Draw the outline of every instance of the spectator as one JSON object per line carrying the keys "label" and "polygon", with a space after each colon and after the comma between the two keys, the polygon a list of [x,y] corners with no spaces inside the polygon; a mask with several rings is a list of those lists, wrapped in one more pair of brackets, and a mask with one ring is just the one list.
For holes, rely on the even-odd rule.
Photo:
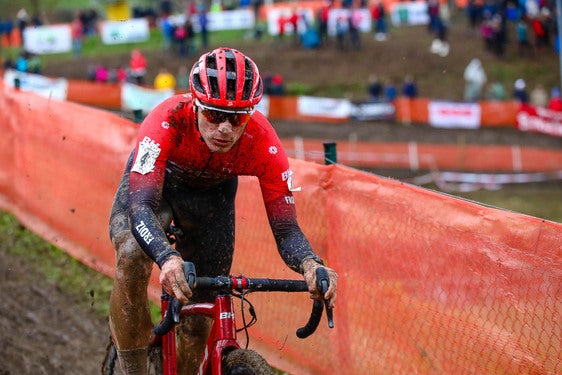
{"label": "spectator", "polygon": [[275,74],[271,77],[270,90],[270,95],[284,95],[285,93],[283,78],[280,74]]}
{"label": "spectator", "polygon": [[188,66],[182,65],[178,68],[178,72],[176,78],[176,88],[180,90],[189,90],[189,71],[187,67]]}
{"label": "spectator", "polygon": [[376,0],[373,4],[371,8],[371,15],[372,19],[375,24],[374,30],[375,34],[374,35],[374,39],[378,41],[383,41],[387,39],[386,15],[384,6],[381,0]]}
{"label": "spectator", "polygon": [[371,102],[378,102],[381,100],[383,93],[383,86],[379,78],[376,74],[372,74],[369,76],[368,83],[368,90],[369,98]]}
{"label": "spectator", "polygon": [[141,85],[144,83],[144,78],[146,74],[147,70],[147,64],[146,60],[141,51],[137,49],[132,49],[131,56],[129,64],[131,76],[136,84]]}
{"label": "spectator", "polygon": [[104,83],[109,81],[109,72],[107,68],[107,67],[102,64],[100,64],[96,66],[95,74],[95,78],[96,82]]}
{"label": "spectator", "polygon": [[187,51],[186,53],[187,31],[185,25],[185,23],[177,25],[174,29],[174,37],[173,39],[176,46],[176,50],[179,56],[182,57],[186,57]]}
{"label": "spectator", "polygon": [[478,101],[481,97],[482,89],[486,82],[487,78],[484,70],[482,66],[481,61],[477,58],[473,58],[469,63],[465,69],[464,74],[464,79],[466,83],[465,88],[464,95],[465,101]]}
{"label": "spectator", "polygon": [[318,16],[319,26],[319,30],[320,42],[322,45],[326,43],[328,39],[328,17],[330,10],[331,6],[331,2],[327,0],[324,0]]}
{"label": "spectator", "polygon": [[351,13],[348,19],[348,27],[350,38],[351,45],[354,50],[358,50],[361,49],[361,36],[359,28],[362,18],[362,14],[360,10],[357,6],[353,5],[351,11]]}
{"label": "spectator", "polygon": [[16,17],[17,19],[17,26],[19,30],[20,36],[21,42],[22,40],[22,45],[25,45],[24,40],[24,30],[27,26],[29,22],[29,16],[25,8],[21,8],[17,13]]}
{"label": "spectator", "polygon": [[524,18],[522,18],[517,21],[516,28],[517,43],[518,47],[518,52],[520,56],[529,56],[533,55],[533,48],[529,39],[528,30],[528,26]]}
{"label": "spectator", "polygon": [[520,102],[520,103],[525,104],[529,102],[529,96],[526,89],[526,85],[525,81],[521,78],[520,78],[515,81],[514,85],[513,98],[514,98]]}
{"label": "spectator", "polygon": [[385,96],[386,101],[391,102],[392,102],[396,99],[397,95],[397,90],[395,82],[394,84],[394,79],[390,78],[386,81],[384,88]]}
{"label": "spectator", "polygon": [[545,89],[542,84],[537,84],[530,93],[530,101],[531,105],[536,106],[534,107],[546,108],[549,100],[548,95]]}
{"label": "spectator", "polygon": [[16,65],[16,70],[20,72],[28,72],[29,66],[27,53],[23,51],[21,51],[18,56],[16,60],[15,67]]}
{"label": "spectator", "polygon": [[198,19],[200,28],[200,31],[199,31],[201,39],[201,48],[206,49],[207,49],[209,43],[208,36],[208,19],[207,14],[206,7],[204,3],[202,3],[198,6],[200,7],[198,15]]}
{"label": "spectator", "polygon": [[548,109],[559,112],[562,112],[562,101],[561,94],[560,90],[556,87],[551,90],[551,93],[549,101],[547,107]]}
{"label": "spectator", "polygon": [[123,67],[125,66],[119,66],[116,70],[115,74],[117,83],[123,83],[127,81],[128,75],[127,70]]}
{"label": "spectator", "polygon": [[170,21],[169,17],[162,16],[159,20],[159,24],[162,35],[162,47],[164,51],[169,51],[171,47],[174,33],[174,27]]}
{"label": "spectator", "polygon": [[402,95],[409,98],[413,98],[417,97],[418,93],[417,92],[417,85],[412,75],[408,74],[407,76],[406,74],[402,87]]}
{"label": "spectator", "polygon": [[28,71],[31,73],[37,74],[41,74],[42,72],[42,63],[41,58],[39,55],[35,54],[28,54],[27,60],[28,62]]}
{"label": "spectator", "polygon": [[485,96],[487,100],[505,100],[506,96],[505,89],[502,83],[498,80],[493,80],[495,81],[491,82],[487,89],[486,94]]}
{"label": "spectator", "polygon": [[78,14],[73,20],[70,25],[71,29],[72,45],[73,56],[77,57],[81,55],[82,50],[83,36],[83,24]]}
{"label": "spectator", "polygon": [[176,84],[176,80],[173,74],[163,67],[156,76],[154,80],[154,88],[158,90],[162,90],[175,89]]}

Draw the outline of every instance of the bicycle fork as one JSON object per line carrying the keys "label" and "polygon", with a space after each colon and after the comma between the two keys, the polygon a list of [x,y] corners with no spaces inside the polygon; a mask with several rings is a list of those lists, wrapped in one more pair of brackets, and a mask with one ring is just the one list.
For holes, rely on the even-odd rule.
{"label": "bicycle fork", "polygon": [[[207,341],[198,371],[199,375],[209,374],[218,375],[222,373],[222,356],[225,348],[240,348],[237,338],[234,307],[231,295],[218,295],[213,303],[201,303],[189,304],[182,307],[180,311],[180,319],[185,316],[194,315],[203,315],[214,319],[209,337]],[[171,374],[175,375],[177,373],[176,360],[176,339],[175,330],[171,330],[162,336],[162,354],[164,374]],[[169,302],[167,299],[161,299],[162,311],[166,312]]]}

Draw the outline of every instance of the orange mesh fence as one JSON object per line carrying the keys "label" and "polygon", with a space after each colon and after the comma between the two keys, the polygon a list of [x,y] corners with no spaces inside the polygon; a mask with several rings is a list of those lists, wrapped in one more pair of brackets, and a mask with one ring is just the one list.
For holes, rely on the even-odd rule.
{"label": "orange mesh fence", "polygon": [[[412,373],[483,374],[513,373],[536,374],[557,374],[561,372],[562,224],[491,208],[338,165],[327,166],[292,159],[295,186],[303,186],[303,191],[295,194],[300,224],[317,252],[340,273],[338,306],[335,311],[336,328],[329,330],[323,320],[317,333],[304,341],[296,338],[294,331],[306,321],[311,306],[307,294],[274,293],[250,296],[260,321],[251,329],[251,346],[261,351],[274,366],[295,374],[352,374],[408,374]],[[136,125],[116,115],[5,88],[0,83],[0,126],[3,136],[0,146],[0,206],[14,213],[23,224],[87,264],[111,276],[114,271],[113,254],[106,231],[110,205],[126,159],[134,141]],[[255,178],[241,178],[237,203],[237,240],[233,273],[275,277],[299,277],[282,263],[275,247]],[[154,277],[150,294],[156,299],[158,286]]]}

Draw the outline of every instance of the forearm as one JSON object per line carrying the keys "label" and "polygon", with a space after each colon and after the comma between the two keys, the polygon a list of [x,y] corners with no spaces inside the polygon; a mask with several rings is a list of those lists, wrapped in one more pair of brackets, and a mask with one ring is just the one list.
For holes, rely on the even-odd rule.
{"label": "forearm", "polygon": [[180,256],[180,254],[171,247],[164,230],[162,228],[155,214],[151,208],[146,206],[132,206],[130,214],[131,230],[135,238],[144,252],[161,268],[163,264],[170,256],[175,255]]}

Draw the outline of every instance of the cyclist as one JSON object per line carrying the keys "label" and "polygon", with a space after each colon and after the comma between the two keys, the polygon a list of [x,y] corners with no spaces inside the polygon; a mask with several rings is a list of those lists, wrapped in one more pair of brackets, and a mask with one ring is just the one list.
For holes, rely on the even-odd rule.
{"label": "cyclist", "polygon": [[[258,177],[270,225],[282,259],[292,269],[302,274],[314,298],[320,298],[315,285],[315,269],[324,263],[313,251],[297,222],[291,183],[291,174],[286,154],[272,126],[264,115],[253,109],[262,97],[263,83],[255,63],[241,52],[231,48],[219,48],[202,55],[192,68],[190,75],[190,94],[177,95],[163,101],[147,116],[141,125],[136,146],[128,161],[114,200],[110,221],[110,236],[116,251],[116,269],[113,291],[110,300],[110,329],[117,349],[120,366],[125,374],[146,374],[146,358],[151,326],[146,288],[154,261],[160,269],[160,281],[165,291],[181,301],[211,301],[213,296],[190,290],[183,273],[183,259],[193,262],[200,276],[226,275],[230,271],[234,249],[235,215],[234,204],[239,174]],[[186,322],[178,330],[178,341],[185,349],[178,352],[178,369],[185,373],[194,373],[201,356],[211,323],[207,318],[198,317]],[[327,267],[331,285],[323,297],[334,307],[337,293],[337,273]],[[172,222],[179,230],[174,248],[168,241],[165,232]],[[187,358],[179,357],[187,352]]]}

